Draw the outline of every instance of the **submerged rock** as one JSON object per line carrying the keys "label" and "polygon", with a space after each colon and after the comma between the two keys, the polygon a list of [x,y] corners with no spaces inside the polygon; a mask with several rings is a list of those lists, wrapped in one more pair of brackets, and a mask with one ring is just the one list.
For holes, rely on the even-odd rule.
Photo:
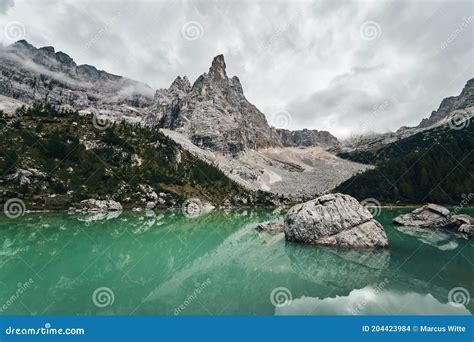
{"label": "submerged rock", "polygon": [[84,211],[120,211],[124,209],[120,203],[113,200],[102,200],[88,199],[80,202],[81,208]]}
{"label": "submerged rock", "polygon": [[436,230],[428,229],[418,227],[396,226],[395,227],[396,230],[402,233],[413,237],[425,244],[430,245],[442,251],[446,251],[453,250],[459,247],[455,237],[448,232],[440,230]]}
{"label": "submerged rock", "polygon": [[388,240],[384,230],[381,224],[374,220],[370,212],[355,199],[348,195],[337,193],[335,194],[327,194],[305,203],[297,205],[290,209],[285,218],[284,227],[285,236],[288,241],[302,242],[312,244],[336,246],[349,247],[388,247]]}
{"label": "submerged rock", "polygon": [[282,232],[284,231],[283,224],[276,222],[266,222],[264,223],[258,224],[256,228],[259,231],[278,232]]}
{"label": "submerged rock", "polygon": [[415,228],[438,229],[444,229],[461,233],[472,239],[474,230],[474,218],[468,215],[463,214],[461,215],[452,215],[448,209],[439,205],[429,203],[421,207],[414,210],[410,213],[400,215],[393,220],[393,223],[397,225]]}
{"label": "submerged rock", "polygon": [[393,219],[393,223],[400,225],[406,226],[421,227],[442,227],[449,223],[448,219],[450,212],[448,209],[438,205],[429,203],[423,206],[414,210],[410,213],[401,215]]}

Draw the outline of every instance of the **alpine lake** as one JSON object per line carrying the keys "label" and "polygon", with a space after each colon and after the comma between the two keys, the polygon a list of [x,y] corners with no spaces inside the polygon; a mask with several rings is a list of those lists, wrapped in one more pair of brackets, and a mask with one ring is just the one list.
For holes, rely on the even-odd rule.
{"label": "alpine lake", "polygon": [[[178,210],[84,214],[61,212],[26,213],[17,219],[0,214],[0,315],[379,315],[440,315],[444,314],[471,315],[474,309],[474,261],[474,242],[448,232],[432,230],[418,230],[396,227],[391,223],[394,217],[414,208],[384,208],[374,217],[384,226],[391,246],[383,250],[363,250],[320,247],[286,242],[283,233],[258,232],[255,228],[258,223],[273,220],[283,221],[284,214],[270,209],[217,210],[197,217],[188,217]],[[474,215],[474,209],[464,209],[464,213]]]}

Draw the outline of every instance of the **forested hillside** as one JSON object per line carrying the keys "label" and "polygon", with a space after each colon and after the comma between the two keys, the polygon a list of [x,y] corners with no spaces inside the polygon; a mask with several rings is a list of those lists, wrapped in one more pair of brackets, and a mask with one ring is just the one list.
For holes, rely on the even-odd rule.
{"label": "forested hillside", "polygon": [[403,139],[374,151],[345,153],[339,156],[356,161],[375,165],[376,169],[360,174],[341,184],[336,190],[352,195],[361,200],[365,198],[374,198],[384,203],[417,203],[432,202],[450,204],[457,204],[462,200],[462,196],[474,191],[474,123],[458,130],[442,127],[419,133],[413,136]]}
{"label": "forested hillside", "polygon": [[177,205],[188,197],[199,197],[210,201],[214,204],[265,204],[268,199],[267,193],[248,191],[226,177],[221,171],[197,158],[155,129],[125,124],[116,124],[89,116],[81,116],[73,111],[59,111],[48,105],[38,104],[28,109],[22,108],[12,117],[0,112],[0,205],[10,198],[21,198],[29,209],[66,209],[86,198],[111,199],[121,202],[124,207],[144,207],[153,192],[164,195],[160,202],[167,205]]}

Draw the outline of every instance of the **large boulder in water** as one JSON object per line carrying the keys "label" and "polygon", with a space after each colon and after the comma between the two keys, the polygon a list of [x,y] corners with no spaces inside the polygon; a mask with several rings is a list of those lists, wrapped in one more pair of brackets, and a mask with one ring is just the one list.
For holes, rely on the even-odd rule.
{"label": "large boulder in water", "polygon": [[337,193],[335,194],[327,194],[305,203],[297,205],[290,209],[285,218],[284,226],[285,236],[288,241],[302,242],[312,244],[347,247],[367,248],[372,247],[388,247],[388,240],[382,225],[373,218],[370,212],[355,199],[348,195]]}

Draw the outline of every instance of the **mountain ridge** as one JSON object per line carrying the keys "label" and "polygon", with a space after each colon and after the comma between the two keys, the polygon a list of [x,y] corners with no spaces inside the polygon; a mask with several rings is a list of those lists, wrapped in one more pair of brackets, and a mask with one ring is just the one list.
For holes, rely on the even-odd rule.
{"label": "mountain ridge", "polygon": [[235,76],[228,78],[226,71],[226,65],[223,55],[217,55],[213,60],[208,72],[200,75],[192,85],[187,78],[178,76],[168,89],[159,89],[156,93],[151,108],[150,115],[146,118],[148,124],[155,124],[162,128],[175,130],[188,136],[194,144],[211,150],[235,155],[249,148],[257,150],[263,148],[282,146],[276,130],[268,125],[265,115],[246,99],[239,78]]}
{"label": "mountain ridge", "polygon": [[46,102],[65,109],[74,109],[86,114],[96,113],[108,115],[116,119],[121,119],[135,122],[146,114],[145,108],[151,103],[153,90],[146,84],[100,70],[89,64],[77,65],[69,55],[61,51],[56,52],[53,46],[36,48],[25,40],[21,40],[13,44],[0,49],[0,63],[2,70],[0,77],[0,94],[30,105],[35,102]]}

